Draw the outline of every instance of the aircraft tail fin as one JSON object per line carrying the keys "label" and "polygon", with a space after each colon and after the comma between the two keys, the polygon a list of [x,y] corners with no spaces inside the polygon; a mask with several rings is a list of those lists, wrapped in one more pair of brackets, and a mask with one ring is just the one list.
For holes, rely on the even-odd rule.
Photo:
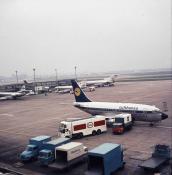
{"label": "aircraft tail fin", "polygon": [[23,84],[20,90],[21,91],[25,91],[26,90],[26,86],[24,85]]}
{"label": "aircraft tail fin", "polygon": [[117,75],[111,75],[110,77],[103,79],[113,83],[115,82]]}
{"label": "aircraft tail fin", "polygon": [[91,100],[87,97],[78,84],[75,80],[71,80],[72,85],[75,98],[76,102],[91,102]]}
{"label": "aircraft tail fin", "polygon": [[23,80],[24,84],[28,84],[29,83],[25,80]]}

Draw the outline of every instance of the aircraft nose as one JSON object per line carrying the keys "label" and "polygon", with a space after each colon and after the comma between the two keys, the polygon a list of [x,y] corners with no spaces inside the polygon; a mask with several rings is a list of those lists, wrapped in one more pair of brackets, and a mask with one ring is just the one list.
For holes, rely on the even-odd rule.
{"label": "aircraft nose", "polygon": [[163,112],[161,116],[162,120],[169,118],[168,117],[168,115],[164,113]]}

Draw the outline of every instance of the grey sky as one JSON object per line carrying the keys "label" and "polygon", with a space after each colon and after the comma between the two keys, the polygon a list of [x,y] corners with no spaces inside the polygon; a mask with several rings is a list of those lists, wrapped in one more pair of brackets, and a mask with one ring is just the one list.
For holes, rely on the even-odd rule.
{"label": "grey sky", "polygon": [[169,68],[171,65],[171,0],[78,0],[0,0],[0,75],[12,75],[16,69],[21,73],[32,74],[32,69],[34,66],[39,74],[53,74],[56,67],[60,73],[69,73],[74,71],[74,66],[77,65],[79,72],[108,71],[116,70],[162,68]]}

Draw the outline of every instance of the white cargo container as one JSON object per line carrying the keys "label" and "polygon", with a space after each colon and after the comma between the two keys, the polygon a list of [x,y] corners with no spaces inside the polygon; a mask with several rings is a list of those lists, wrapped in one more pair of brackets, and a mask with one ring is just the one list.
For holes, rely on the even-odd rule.
{"label": "white cargo container", "polygon": [[84,160],[86,160],[87,152],[87,147],[84,146],[83,143],[76,142],[72,142],[56,147],[55,154],[55,162],[49,165],[51,167],[56,168],[61,170],[69,167],[74,164],[75,164]]}
{"label": "white cargo container", "polygon": [[59,131],[61,137],[68,137],[72,138],[75,137],[80,138],[87,135],[94,135],[98,134],[98,135],[102,133],[103,132],[107,131],[106,122],[105,117],[100,115],[96,115],[98,116],[92,116],[88,118],[83,118],[69,119],[65,121],[60,122]]}

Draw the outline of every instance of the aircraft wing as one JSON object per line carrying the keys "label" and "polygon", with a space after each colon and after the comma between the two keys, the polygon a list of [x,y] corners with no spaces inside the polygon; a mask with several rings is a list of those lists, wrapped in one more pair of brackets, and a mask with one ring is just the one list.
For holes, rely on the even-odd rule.
{"label": "aircraft wing", "polygon": [[6,100],[14,98],[11,96],[6,96],[4,97],[0,97],[0,100]]}

